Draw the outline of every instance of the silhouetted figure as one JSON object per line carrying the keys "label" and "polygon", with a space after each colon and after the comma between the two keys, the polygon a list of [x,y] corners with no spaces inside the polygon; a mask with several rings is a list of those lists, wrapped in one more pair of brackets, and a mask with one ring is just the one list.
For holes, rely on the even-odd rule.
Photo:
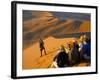
{"label": "silhouetted figure", "polygon": [[61,46],[58,52],[57,51],[57,55],[54,57],[54,61],[52,65],[52,66],[59,67],[65,67],[69,66],[68,54],[65,52],[64,46]]}
{"label": "silhouetted figure", "polygon": [[80,59],[79,50],[78,51],[79,47],[78,44],[75,42],[73,42],[72,52],[71,56],[72,54],[72,63],[75,64],[79,63]]}
{"label": "silhouetted figure", "polygon": [[42,55],[43,50],[46,56],[46,50],[45,49],[43,40],[40,38],[39,43],[41,55],[42,57]]}

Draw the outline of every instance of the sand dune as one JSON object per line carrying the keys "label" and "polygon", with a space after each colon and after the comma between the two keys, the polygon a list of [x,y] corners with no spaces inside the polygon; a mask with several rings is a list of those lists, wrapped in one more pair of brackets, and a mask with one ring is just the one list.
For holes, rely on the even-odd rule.
{"label": "sand dune", "polygon": [[38,18],[39,17],[46,17],[53,16],[52,13],[51,13],[47,11],[36,11],[32,12],[32,14],[33,16]]}
{"label": "sand dune", "polygon": [[68,19],[64,21],[62,21],[55,17],[38,17],[40,18],[36,18],[35,20],[33,19],[29,21],[25,21],[23,24],[23,38],[24,48],[26,48],[33,43],[37,42],[37,41],[40,37],[45,38],[49,37],[50,36],[57,37],[58,35],[61,36],[71,34],[86,32],[90,32],[90,22],[88,21],[82,21],[84,22],[70,19]]}
{"label": "sand dune", "polygon": [[[75,38],[68,38],[60,39],[56,39],[52,37],[49,37],[44,40],[45,44],[45,48],[46,48],[47,55],[43,54],[43,55],[41,58],[40,55],[39,47],[38,43],[36,43],[32,46],[28,48],[23,51],[23,69],[28,69],[43,68],[47,68],[52,64],[53,60],[53,59],[57,53],[57,51],[60,45],[62,45],[66,46],[67,43],[71,41],[75,40]],[[88,64],[86,63],[81,63],[77,65],[74,66],[85,66]]]}
{"label": "sand dune", "polygon": [[53,59],[56,54],[57,51],[61,44],[62,45],[63,44],[64,45],[68,44],[66,43],[73,40],[75,40],[75,38],[68,38],[60,39],[56,39],[52,37],[49,37],[44,40],[45,44],[46,52],[47,50],[47,55],[45,55],[42,57],[40,57],[40,52],[39,45],[40,44],[36,43],[30,47],[25,49],[23,52],[23,69],[27,69],[38,68],[47,68],[51,63]]}
{"label": "sand dune", "polygon": [[84,21],[84,23],[80,26],[79,31],[80,32],[91,32],[91,26],[90,28],[91,24],[90,21]]}

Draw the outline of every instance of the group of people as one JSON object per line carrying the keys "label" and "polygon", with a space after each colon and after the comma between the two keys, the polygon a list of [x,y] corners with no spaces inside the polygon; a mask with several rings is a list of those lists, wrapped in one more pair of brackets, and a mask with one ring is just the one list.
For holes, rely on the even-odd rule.
{"label": "group of people", "polygon": [[56,67],[54,68],[61,67],[65,67],[72,66],[81,62],[82,61],[86,61],[90,62],[91,56],[91,44],[89,43],[91,43],[89,38],[85,35],[82,35],[79,39],[79,40],[68,43],[67,44],[66,46],[61,45],[58,51],[57,52],[56,56],[54,57],[53,62],[51,65],[51,67]]}
{"label": "group of people", "polygon": [[[61,45],[58,50],[53,60],[53,64],[52,62],[51,67],[56,67],[54,68],[59,67],[63,67],[72,66],[81,62],[82,61],[86,61],[90,62],[91,56],[91,45],[90,38],[85,35],[81,35],[79,39],[75,40],[72,42],[67,43],[66,46]],[[46,54],[46,48],[45,50],[43,39],[42,41],[41,37],[39,42],[41,57],[43,53],[43,50],[46,56],[47,52]]]}

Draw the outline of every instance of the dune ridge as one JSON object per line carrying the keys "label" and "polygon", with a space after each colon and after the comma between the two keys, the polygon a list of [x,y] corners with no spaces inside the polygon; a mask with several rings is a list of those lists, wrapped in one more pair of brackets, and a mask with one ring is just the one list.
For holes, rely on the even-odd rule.
{"label": "dune ridge", "polygon": [[[45,12],[41,14],[43,14],[43,15],[32,19],[27,21],[24,21],[23,24],[23,45],[24,43],[23,47],[26,48],[28,47],[33,43],[37,42],[40,37],[45,38],[49,37],[50,36],[57,37],[58,35],[61,36],[70,34],[81,33],[90,32],[91,29],[90,28],[91,24],[90,26],[90,21],[84,21],[72,19],[61,20],[54,16],[50,13],[48,12]],[[47,15],[45,14],[47,13]]]}

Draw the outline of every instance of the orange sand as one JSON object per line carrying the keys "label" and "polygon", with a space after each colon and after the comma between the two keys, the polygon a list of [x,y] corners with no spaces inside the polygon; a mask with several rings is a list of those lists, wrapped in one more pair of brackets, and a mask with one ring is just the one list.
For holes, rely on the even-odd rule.
{"label": "orange sand", "polygon": [[[68,38],[60,39],[56,39],[52,37],[48,37],[48,38],[44,40],[46,50],[47,54],[48,55],[43,55],[41,58],[40,55],[39,44],[38,43],[34,44],[30,47],[23,50],[23,64],[22,62],[23,66],[23,69],[27,69],[42,68],[48,68],[51,64],[55,55],[56,55],[57,50],[59,47],[59,46],[63,44],[65,46],[67,42],[72,41],[75,39],[73,38]],[[84,66],[87,64],[84,63],[82,64],[78,65],[80,66]]]}
{"label": "orange sand", "polygon": [[56,39],[52,37],[50,37],[44,40],[44,41],[47,54],[48,55],[42,55],[44,56],[40,57],[40,53],[39,44],[37,43],[34,44],[30,47],[23,50],[23,64],[22,62],[23,66],[23,69],[27,69],[38,68],[47,68],[51,63],[53,59],[53,58],[56,54],[57,50],[59,47],[59,46],[63,44],[64,45],[66,45],[66,43],[74,39],[75,38],[70,38],[60,39]]}

